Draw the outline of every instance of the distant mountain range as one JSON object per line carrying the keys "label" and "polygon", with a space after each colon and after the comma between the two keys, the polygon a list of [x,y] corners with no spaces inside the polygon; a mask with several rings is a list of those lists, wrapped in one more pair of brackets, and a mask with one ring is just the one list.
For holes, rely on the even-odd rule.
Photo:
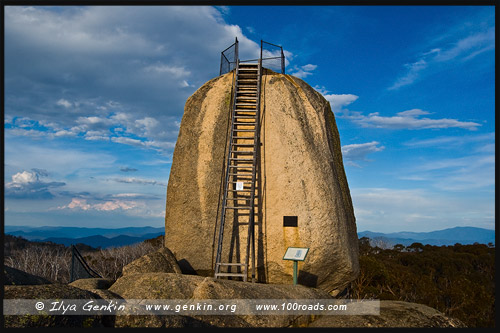
{"label": "distant mountain range", "polygon": [[[66,227],[49,227],[5,226],[4,230],[6,234],[22,237],[31,241],[48,241],[59,244],[63,244],[67,246],[80,243],[95,247],[99,247],[103,248],[123,246],[141,242],[147,239],[155,238],[164,234],[164,227],[130,227],[113,229],[101,228]],[[452,245],[459,243],[464,245],[476,243],[486,244],[491,243],[495,244],[495,230],[472,227],[456,227],[447,229],[429,232],[406,232],[384,233],[368,231],[358,232],[358,238],[366,237],[370,238],[372,246],[387,247],[391,247],[397,244],[401,244],[407,246],[417,242],[424,244],[434,245],[438,246],[445,245]]]}
{"label": "distant mountain range", "polygon": [[495,243],[495,230],[472,227],[455,227],[442,230],[427,232],[406,232],[384,233],[374,232],[368,231],[358,232],[358,238],[366,237],[370,238],[372,246],[387,247],[391,247],[397,244],[401,244],[407,246],[417,242],[424,244],[439,246],[446,245],[452,245],[459,243],[463,245],[472,244],[476,242],[482,244]]}
{"label": "distant mountain range", "polygon": [[152,239],[164,234],[164,228],[146,227],[132,227],[112,229],[100,228],[66,227],[38,227],[16,226],[5,226],[4,233],[12,235],[19,236],[31,241],[39,241],[50,242],[67,245],[82,243],[94,247],[99,247],[104,248],[125,246],[141,242],[147,239]]}

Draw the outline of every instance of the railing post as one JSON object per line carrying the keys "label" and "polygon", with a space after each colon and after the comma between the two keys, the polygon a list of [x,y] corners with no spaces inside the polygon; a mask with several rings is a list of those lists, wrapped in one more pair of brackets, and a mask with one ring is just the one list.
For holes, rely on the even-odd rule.
{"label": "railing post", "polygon": [[224,57],[223,52],[221,52],[221,56],[220,67],[220,75],[222,75],[223,67],[223,61]]}
{"label": "railing post", "polygon": [[281,64],[282,74],[285,74],[285,63],[284,59],[285,61],[284,56],[283,49],[281,46]]}
{"label": "railing post", "polygon": [[261,66],[262,64],[262,55],[263,51],[262,53],[263,45],[263,40],[261,40],[260,56]]}
{"label": "railing post", "polygon": [[237,62],[239,58],[239,53],[238,55],[239,50],[238,45],[238,40],[236,36],[235,39],[235,60],[234,58],[235,67],[237,66]]}

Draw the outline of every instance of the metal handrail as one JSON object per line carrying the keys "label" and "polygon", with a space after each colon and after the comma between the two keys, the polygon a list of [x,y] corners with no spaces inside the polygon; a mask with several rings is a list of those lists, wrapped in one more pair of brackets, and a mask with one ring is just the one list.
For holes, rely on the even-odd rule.
{"label": "metal handrail", "polygon": [[[271,43],[261,40],[261,51],[260,58],[263,60],[276,59],[280,59],[281,57],[281,73],[284,74],[285,74],[285,58],[282,46]],[[263,58],[262,56],[264,44],[266,44],[271,45],[280,49],[280,54],[282,55],[275,57],[271,57]]]}
{"label": "metal handrail", "polygon": [[[232,70],[231,67],[232,63],[236,66],[237,62],[253,62],[265,60],[281,59],[281,73],[285,75],[285,57],[284,52],[282,46],[271,43],[261,40],[260,58],[256,59],[240,60],[239,57],[239,43],[236,36],[234,43],[223,51],[222,50],[221,54],[220,75],[224,74]],[[263,50],[265,44],[273,46],[279,48],[281,56],[271,57],[263,57]],[[224,53],[229,50],[234,47],[234,54],[233,61],[229,60]],[[224,65],[228,66],[226,71]]]}

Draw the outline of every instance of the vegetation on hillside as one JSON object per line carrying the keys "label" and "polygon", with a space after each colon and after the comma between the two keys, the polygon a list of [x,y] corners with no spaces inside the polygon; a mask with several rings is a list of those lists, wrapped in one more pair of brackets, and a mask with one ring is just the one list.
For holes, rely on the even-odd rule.
{"label": "vegetation on hillside", "polygon": [[[71,261],[71,248],[63,245],[49,242],[32,242],[20,237],[9,235],[5,235],[4,254],[4,264],[31,274],[45,278],[52,282],[63,283],[68,283],[70,279]],[[92,269],[99,273],[102,277],[116,280],[121,274],[123,267],[134,260],[148,253],[155,251],[163,245],[163,235],[159,237],[135,244],[126,246],[103,249],[95,248],[82,244],[76,244],[77,248]]]}
{"label": "vegetation on hillside", "polygon": [[369,238],[361,238],[359,242],[360,246],[360,275],[352,284],[346,297],[360,299],[398,300],[424,304],[434,308],[449,316],[462,320],[468,327],[494,327],[495,313],[495,249],[492,244],[486,245],[482,244],[445,246],[434,246],[415,243],[406,247],[399,244],[390,249],[384,249],[370,246]]}
{"label": "vegetation on hillside", "polygon": [[[361,238],[359,242],[360,250],[360,274],[342,297],[356,299],[398,300],[424,304],[436,309],[451,317],[457,318],[470,327],[494,327],[495,313],[495,249],[492,244],[486,245],[482,244],[445,246],[433,246],[414,243],[409,246],[397,245],[390,249],[383,249],[371,246],[369,238]],[[5,265],[60,283],[69,283],[71,260],[71,248],[58,244],[43,242],[31,242],[19,237],[5,235],[4,261]],[[91,267],[105,278],[114,279],[120,277],[123,267],[132,261],[163,246],[163,235],[134,245],[106,249],[95,249],[81,244],[77,247]]]}

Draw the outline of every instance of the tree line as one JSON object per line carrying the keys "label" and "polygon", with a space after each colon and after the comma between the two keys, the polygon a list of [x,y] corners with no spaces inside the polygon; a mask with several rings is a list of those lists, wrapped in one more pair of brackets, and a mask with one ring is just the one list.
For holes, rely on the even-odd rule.
{"label": "tree line", "polygon": [[470,327],[494,327],[495,323],[495,248],[493,244],[476,244],[468,245],[456,244],[452,246],[434,246],[415,243],[408,246],[397,244],[391,249],[383,249],[371,246],[369,238],[364,237],[359,240],[360,257],[360,273],[357,279],[351,283],[348,293],[350,298],[363,299],[397,300],[425,304],[461,321]]}

